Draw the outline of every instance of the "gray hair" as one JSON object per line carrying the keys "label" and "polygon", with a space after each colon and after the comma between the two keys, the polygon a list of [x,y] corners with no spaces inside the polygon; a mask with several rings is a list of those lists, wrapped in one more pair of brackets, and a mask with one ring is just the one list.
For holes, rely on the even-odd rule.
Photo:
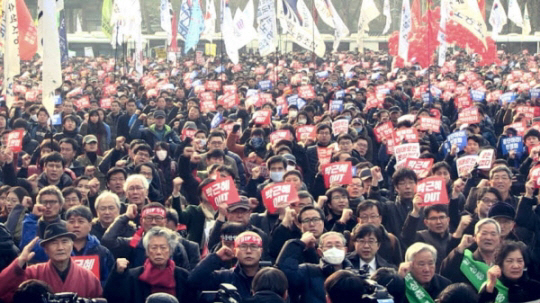
{"label": "gray hair", "polygon": [[97,210],[101,201],[107,198],[112,198],[114,201],[118,209],[120,210],[121,206],[121,203],[119,198],[118,195],[110,191],[104,191],[96,198],[95,205],[95,209]]}
{"label": "gray hair", "polygon": [[124,184],[124,191],[128,192],[128,186],[131,182],[135,180],[139,180],[143,185],[143,186],[147,191],[149,188],[149,184],[147,180],[143,175],[139,174],[131,174],[126,180]]}
{"label": "gray hair", "polygon": [[434,246],[421,242],[417,242],[413,244],[407,249],[405,256],[405,261],[408,262],[412,262],[416,255],[422,252],[427,251],[431,253],[435,262],[437,259],[437,252]]}
{"label": "gray hair", "polygon": [[501,234],[501,230],[500,226],[498,222],[492,218],[484,218],[477,222],[474,229],[474,235],[476,235],[484,225],[489,224],[494,224],[496,228],[496,230],[499,235]]}
{"label": "gray hair", "polygon": [[337,232],[329,231],[331,232],[327,232],[321,235],[319,239],[319,247],[322,247],[325,239],[326,238],[330,236],[338,236],[342,241],[344,246],[346,246],[346,240],[343,234]]}
{"label": "gray hair", "polygon": [[491,169],[489,175],[490,179],[492,179],[494,174],[500,172],[506,172],[510,179],[513,177],[513,173],[511,171],[507,166],[503,165],[497,165]]}
{"label": "gray hair", "polygon": [[312,195],[306,190],[302,190],[298,192],[298,195],[299,199],[303,199],[308,198],[310,199],[312,203],[314,203],[314,199]]}
{"label": "gray hair", "polygon": [[169,246],[170,252],[170,256],[172,256],[175,250],[178,243],[177,240],[177,236],[173,232],[168,229],[164,227],[159,227],[157,226],[150,229],[150,230],[146,232],[143,238],[143,248],[144,246],[146,252],[148,252],[148,247],[150,239],[154,237],[163,237],[166,239]]}
{"label": "gray hair", "polygon": [[38,194],[36,200],[38,204],[41,204],[41,199],[43,195],[53,195],[57,196],[59,203],[60,201],[60,205],[64,205],[64,198],[62,194],[62,193],[57,186],[53,185],[49,185],[41,189]]}

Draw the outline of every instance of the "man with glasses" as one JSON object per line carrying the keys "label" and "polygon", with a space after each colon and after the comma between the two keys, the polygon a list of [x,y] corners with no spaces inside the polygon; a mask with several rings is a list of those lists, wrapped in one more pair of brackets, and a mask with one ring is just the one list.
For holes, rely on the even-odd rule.
{"label": "man with glasses", "polygon": [[[299,302],[317,302],[322,303],[326,302],[324,288],[324,280],[337,270],[353,268],[351,262],[345,258],[347,250],[346,245],[346,241],[343,234],[335,232],[329,232],[322,234],[318,240],[315,237],[310,231],[303,235],[301,240],[291,240],[286,243],[276,262],[277,267],[284,272],[287,277],[289,284],[289,292],[292,297],[300,296]],[[319,245],[316,252],[321,256],[321,261],[319,264],[301,263],[303,252],[306,248],[315,248],[318,241]],[[318,219],[315,215],[312,219]],[[308,221],[307,217],[303,222]]]}
{"label": "man with glasses", "polygon": [[[32,213],[26,214],[24,220],[23,220],[21,241],[19,247],[24,247],[32,241],[36,236],[43,240],[45,230],[49,225],[57,223],[61,224],[65,226],[65,221],[61,220],[60,214],[64,203],[64,199],[60,190],[56,186],[52,185],[43,188],[40,190],[36,199],[36,203],[33,208]],[[44,262],[49,259],[40,245],[36,245],[32,248],[35,255],[32,260],[35,262]]]}
{"label": "man with glasses", "polygon": [[383,267],[397,268],[397,266],[393,265],[388,262],[378,254],[381,246],[382,239],[382,233],[379,228],[372,224],[364,224],[360,225],[357,225],[353,231],[350,241],[354,244],[355,251],[349,254],[347,258],[352,264],[354,269],[359,269],[371,276],[378,268]]}
{"label": "man with glasses", "polygon": [[[251,289],[251,283],[254,277],[260,268],[259,264],[262,254],[262,239],[256,232],[247,231],[238,235],[234,241],[234,249],[224,245],[215,253],[211,253],[205,258],[194,268],[189,277],[189,284],[199,290],[218,290],[221,283],[229,283],[236,287],[243,301],[252,296]],[[222,269],[227,262],[231,261],[235,256],[238,261],[236,267],[229,269]]]}
{"label": "man with glasses", "polygon": [[[97,220],[93,224],[91,234],[97,237],[100,241],[108,228],[120,214],[122,211],[122,206],[125,210],[126,207],[125,204],[121,203],[119,198],[114,192],[108,191],[103,191],[97,198],[95,203],[95,207],[97,214]],[[129,223],[121,234],[122,237],[128,237],[132,236],[135,232],[135,225],[131,222]]]}
{"label": "man with glasses", "polygon": [[[103,236],[102,240],[102,244],[110,250],[116,258],[126,258],[129,262],[130,267],[135,267],[142,266],[146,259],[146,255],[142,240],[145,233],[153,227],[157,226],[162,227],[166,227],[166,209],[162,204],[155,202],[143,206],[141,213],[141,226],[133,236],[129,237],[122,237],[123,233],[129,226],[129,221],[135,219],[138,214],[138,209],[136,205],[130,204],[125,214],[118,216],[112,224],[107,230]],[[187,253],[183,245],[178,242],[175,250],[172,255],[173,260],[177,266],[190,270],[190,265]]]}
{"label": "man with glasses", "polygon": [[449,222],[448,209],[446,205],[438,204],[426,207],[423,211],[423,222],[427,229],[419,230],[418,226],[420,222],[420,215],[422,207],[418,206],[423,202],[422,198],[417,196],[414,200],[413,205],[413,211],[410,212],[403,226],[401,237],[405,245],[409,246],[416,242],[422,242],[432,245],[437,251],[437,257],[436,270],[438,271],[443,259],[446,257],[448,244],[451,239],[451,235],[449,232]]}
{"label": "man with glasses", "polygon": [[[512,207],[517,208],[518,202],[518,198],[511,193],[512,182],[513,174],[507,166],[503,165],[500,165],[493,167],[489,173],[489,181],[480,182],[478,187],[472,188],[469,193],[467,201],[464,208],[470,212],[473,212],[476,206],[476,199],[473,198],[475,194],[479,187],[486,186],[490,186],[496,188],[499,192],[501,196],[502,200],[500,201],[510,204]],[[465,188],[465,193],[467,192]]]}

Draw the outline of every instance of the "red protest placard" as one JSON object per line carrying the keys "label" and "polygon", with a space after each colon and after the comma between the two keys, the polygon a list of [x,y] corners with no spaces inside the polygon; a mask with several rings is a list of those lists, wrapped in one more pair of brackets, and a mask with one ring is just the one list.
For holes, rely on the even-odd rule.
{"label": "red protest placard", "polygon": [[330,162],[332,156],[333,150],[333,148],[327,147],[322,147],[316,146],[319,163],[319,164],[324,165]]}
{"label": "red protest placard", "polygon": [[392,132],[390,136],[382,143],[385,144],[386,144],[386,150],[388,155],[394,154],[394,147],[398,145],[399,145],[400,142],[398,140],[396,134],[395,136],[395,131],[392,130]]}
{"label": "red protest placard", "polygon": [[108,96],[112,96],[116,94],[117,93],[117,89],[115,85],[113,84],[111,84],[104,87],[105,94]]}
{"label": "red protest placard", "polygon": [[504,127],[505,131],[507,128],[512,128],[516,130],[518,136],[522,136],[524,135],[527,128],[526,123],[526,121],[519,121],[521,122],[516,122],[508,125]]}
{"label": "red protest placard", "polygon": [[536,188],[540,188],[540,164],[538,164],[532,168],[529,173],[529,179],[533,180],[535,189]]}
{"label": "red protest placard", "polygon": [[28,91],[27,93],[26,91],[25,98],[28,102],[29,101],[33,102],[37,100],[37,98],[38,92],[36,91]]}
{"label": "red protest placard", "polygon": [[88,96],[85,96],[76,101],[76,104],[79,109],[85,109],[90,107],[90,103],[89,98]]}
{"label": "red protest placard", "polygon": [[210,91],[206,92],[203,92],[199,94],[199,97],[201,101],[215,101],[214,93]]}
{"label": "red protest placard", "polygon": [[264,125],[272,124],[271,123],[271,116],[272,112],[267,110],[259,110],[253,114],[253,119],[255,124]]}
{"label": "red protest placard", "polygon": [[522,114],[527,120],[531,120],[535,118],[536,117],[540,116],[540,107],[534,106],[536,107],[530,106],[520,106],[516,108],[516,112],[514,116]]}
{"label": "red protest placard", "polygon": [[283,208],[287,207],[291,203],[298,202],[299,200],[295,185],[291,183],[274,183],[267,186],[261,191],[263,202],[266,208],[270,214],[275,214],[279,208]]}
{"label": "red protest placard", "polygon": [[481,151],[479,155],[477,160],[478,168],[481,169],[491,169],[492,164],[494,156],[494,150],[492,149],[487,149],[482,151]]}
{"label": "red protest placard", "polygon": [[195,134],[197,131],[197,129],[188,129],[184,128],[182,131],[181,140],[183,141],[187,138],[191,138],[193,139]]}
{"label": "red protest placard", "polygon": [[204,113],[206,113],[211,112],[216,110],[216,104],[214,100],[210,100],[202,101],[202,99],[200,103],[201,107],[201,111]]}
{"label": "red protest placard", "polygon": [[470,108],[473,104],[473,103],[469,95],[467,94],[468,95],[464,95],[457,97],[454,99],[455,103],[455,107],[459,109],[464,108]]}
{"label": "red protest placard", "polygon": [[100,263],[99,256],[97,255],[86,255],[84,256],[72,256],[71,259],[74,263],[86,269],[91,271],[99,280],[100,278]]}
{"label": "red protest placard", "polygon": [[439,133],[440,131],[441,121],[439,117],[439,119],[431,117],[419,117],[419,129],[422,130],[428,131],[430,130],[435,133]]}
{"label": "red protest placard", "polygon": [[17,153],[22,151],[22,143],[24,135],[24,130],[15,130],[17,131],[12,131],[8,134],[7,143],[7,147],[10,148],[13,153]]}
{"label": "red protest placard", "polygon": [[414,128],[403,128],[396,130],[395,133],[400,143],[401,142],[405,141],[408,143],[414,143],[418,142],[418,133],[416,129]]}
{"label": "red protest placard", "polygon": [[476,124],[480,122],[481,120],[478,108],[474,107],[472,108],[467,108],[462,110],[458,115],[458,123],[463,124]]}
{"label": "red protest placard", "polygon": [[461,177],[467,176],[473,169],[476,165],[478,156],[474,155],[469,155],[471,156],[465,156],[461,157],[456,160],[456,165],[458,172],[458,176]]}
{"label": "red protest placard", "polygon": [[223,88],[223,93],[226,94],[235,94],[237,93],[237,89],[236,85],[224,85]]}
{"label": "red protest placard", "polygon": [[270,141],[273,145],[281,140],[285,140],[292,141],[292,135],[289,130],[277,130],[270,134]]}
{"label": "red protest placard", "polygon": [[260,67],[256,67],[254,72],[255,72],[256,75],[264,75],[266,73],[266,69],[262,66],[258,66]]}
{"label": "red protest placard", "polygon": [[305,86],[300,86],[298,89],[298,94],[300,98],[305,99],[314,99],[316,96],[313,87],[310,85],[303,85]]}
{"label": "red protest placard", "polygon": [[237,94],[227,94],[223,96],[220,96],[220,98],[218,101],[219,104],[223,106],[227,109],[233,108],[235,106],[239,104],[239,99]]}
{"label": "red protest placard", "polygon": [[446,180],[442,177],[430,177],[422,180],[418,182],[417,187],[417,194],[423,198],[423,203],[419,206],[427,206],[437,204],[448,204],[449,202],[448,195],[446,187]]}
{"label": "red protest placard", "polygon": [[487,102],[494,102],[494,103],[498,102],[499,99],[502,94],[502,91],[500,90],[496,90],[487,94],[486,99]]}
{"label": "red protest placard", "polygon": [[434,159],[419,159],[407,158],[404,163],[404,167],[408,168],[414,171],[419,179],[420,179],[424,178],[428,176],[431,170],[433,163]]}
{"label": "red protest placard", "polygon": [[146,94],[147,98],[151,98],[159,96],[158,95],[158,91],[155,89],[149,89]]}
{"label": "red protest placard", "polygon": [[376,139],[379,143],[384,141],[391,136],[394,131],[393,125],[391,121],[381,124],[374,128],[374,132]]}
{"label": "red protest placard", "polygon": [[384,101],[384,99],[379,98],[376,96],[371,96],[367,98],[366,105],[364,109],[364,112],[367,112],[369,109],[374,108],[382,108]]}
{"label": "red protest placard", "polygon": [[321,169],[323,176],[326,188],[329,188],[331,184],[336,183],[343,185],[347,185],[351,183],[352,179],[352,166],[350,162],[332,162],[334,163],[329,163],[322,165]]}
{"label": "red protest placard", "polygon": [[297,127],[296,132],[296,137],[298,141],[305,141],[309,139],[315,140],[316,138],[316,126],[312,125],[302,125]]}
{"label": "red protest placard", "polygon": [[401,144],[396,146],[394,146],[394,154],[396,158],[396,162],[399,162],[404,161],[408,158],[419,158],[420,156],[420,147],[419,143],[409,143],[405,144]]}
{"label": "red protest placard", "polygon": [[112,100],[113,102],[112,98],[103,98],[100,100],[100,104],[101,108],[109,109],[111,108]]}
{"label": "red protest placard", "polygon": [[203,92],[205,92],[205,86],[203,85],[198,85],[194,87],[194,93],[198,95],[199,94]]}
{"label": "red protest placard", "polygon": [[209,202],[216,211],[219,205],[223,203],[230,204],[235,203],[241,201],[236,187],[234,181],[230,175],[229,177],[220,179],[210,183],[203,188],[203,192]]}
{"label": "red protest placard", "polygon": [[211,91],[220,91],[221,89],[221,81],[207,81],[205,84],[205,89]]}
{"label": "red protest placard", "polygon": [[466,87],[462,85],[459,85],[461,86],[457,86],[454,90],[454,93],[459,96],[462,96],[467,94],[468,92],[467,87]]}
{"label": "red protest placard", "polygon": [[337,136],[342,133],[347,133],[348,131],[349,121],[345,119],[342,119],[335,121],[332,123],[332,127],[333,133],[336,137]]}
{"label": "red protest placard", "polygon": [[263,94],[259,94],[259,99],[261,100],[262,104],[268,103],[272,103],[273,102],[272,97],[272,95],[268,93],[261,93]]}

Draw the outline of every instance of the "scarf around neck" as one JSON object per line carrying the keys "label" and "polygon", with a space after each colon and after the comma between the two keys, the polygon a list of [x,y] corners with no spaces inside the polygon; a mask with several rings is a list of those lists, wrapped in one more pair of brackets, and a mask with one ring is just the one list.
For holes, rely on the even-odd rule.
{"label": "scarf around neck", "polygon": [[171,295],[176,296],[176,282],[174,276],[175,263],[170,258],[165,269],[160,269],[156,267],[152,264],[148,258],[147,258],[143,266],[143,273],[139,276],[139,280],[148,284],[151,286],[151,293],[163,292]]}

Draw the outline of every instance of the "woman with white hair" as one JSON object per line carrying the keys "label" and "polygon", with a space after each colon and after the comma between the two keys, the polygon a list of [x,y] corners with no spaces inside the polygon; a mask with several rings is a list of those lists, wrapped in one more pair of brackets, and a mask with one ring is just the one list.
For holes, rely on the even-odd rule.
{"label": "woman with white hair", "polygon": [[195,302],[194,292],[188,286],[187,281],[189,273],[188,271],[175,265],[171,257],[178,243],[175,233],[163,227],[154,227],[144,234],[143,243],[146,252],[147,258],[143,266],[127,269],[129,263],[128,259],[120,258],[117,259],[115,270],[110,275],[104,288],[104,296],[109,302],[130,303],[144,303],[147,297],[154,293],[167,293],[177,298],[179,302]]}
{"label": "woman with white hair", "polygon": [[411,245],[407,250],[405,256],[405,262],[400,264],[399,273],[405,279],[406,291],[406,296],[409,302],[424,302],[427,295],[432,300],[438,296],[447,286],[451,284],[451,281],[435,273],[437,254],[436,249],[431,245],[422,242],[418,242]]}

